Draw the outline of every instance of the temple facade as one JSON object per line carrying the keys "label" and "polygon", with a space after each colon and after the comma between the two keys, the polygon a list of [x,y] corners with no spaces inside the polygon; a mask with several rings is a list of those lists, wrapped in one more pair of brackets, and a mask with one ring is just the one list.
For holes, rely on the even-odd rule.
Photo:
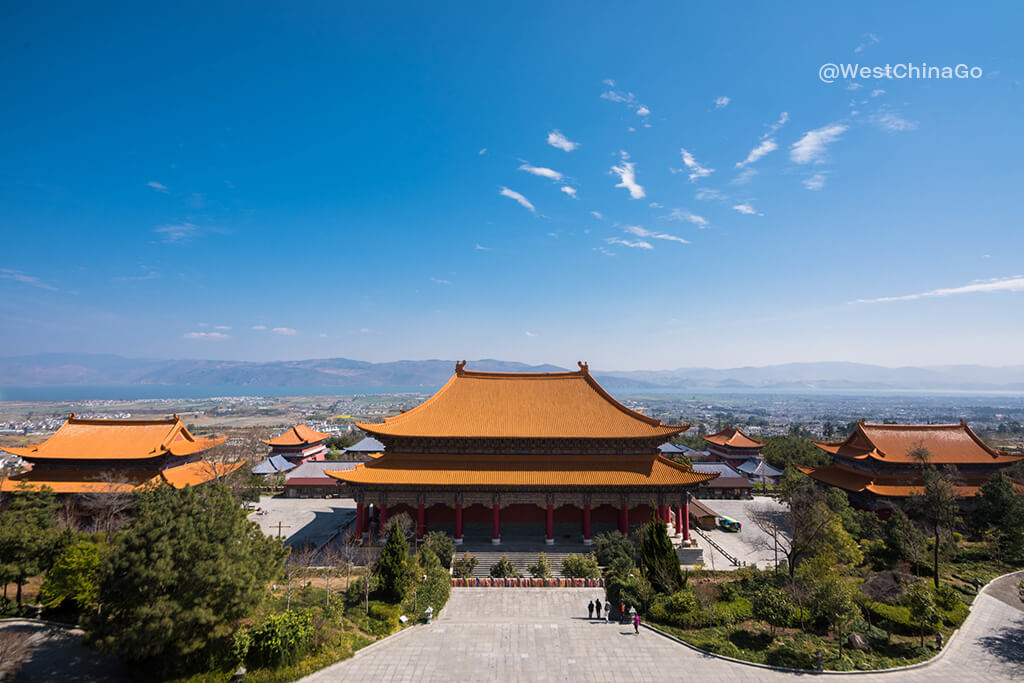
{"label": "temple facade", "polygon": [[956,494],[963,499],[973,497],[993,474],[1024,458],[993,449],[983,442],[964,420],[957,424],[922,425],[870,424],[862,420],[845,440],[837,442],[813,442],[833,457],[833,465],[798,468],[822,484],[841,488],[847,491],[852,504],[862,508],[882,511],[900,507],[912,495],[923,491],[922,471],[924,463],[913,454],[922,447],[928,451],[927,464],[940,468],[955,466],[958,479]]}
{"label": "temple facade", "polygon": [[689,426],[665,424],[624,407],[600,387],[582,362],[578,371],[554,373],[500,373],[467,371],[463,360],[448,383],[422,405],[381,422],[356,425],[383,444],[383,455],[347,471],[325,471],[346,485],[357,504],[357,533],[367,535],[372,509],[382,527],[388,516],[405,511],[415,520],[418,538],[430,527],[449,531],[460,545],[467,536],[500,545],[503,534],[540,538],[553,545],[556,537],[575,537],[589,544],[594,533],[616,528],[627,534],[631,526],[657,519],[669,525],[670,533],[689,545],[688,503],[695,487],[717,475],[696,473],[662,456],[657,447]]}
{"label": "temple facade", "polygon": [[21,487],[48,487],[65,500],[81,494],[122,493],[152,485],[168,485],[178,488],[200,484],[223,476],[238,468],[242,463],[226,464],[203,461],[203,453],[222,442],[224,438],[198,438],[192,435],[177,415],[169,419],[140,420],[82,419],[73,415],[44,443],[21,447],[8,446],[2,449],[28,462],[27,470],[0,483],[0,492],[9,493]]}
{"label": "temple facade", "polygon": [[299,424],[272,438],[261,441],[272,448],[267,459],[279,457],[296,466],[308,461],[321,461],[326,459],[328,449],[324,443],[330,434],[317,431],[310,428],[304,424]]}
{"label": "temple facade", "polygon": [[750,437],[737,428],[729,426],[715,434],[703,436],[711,461],[726,462],[737,469],[752,460],[756,463],[762,462],[761,450],[765,444]]}

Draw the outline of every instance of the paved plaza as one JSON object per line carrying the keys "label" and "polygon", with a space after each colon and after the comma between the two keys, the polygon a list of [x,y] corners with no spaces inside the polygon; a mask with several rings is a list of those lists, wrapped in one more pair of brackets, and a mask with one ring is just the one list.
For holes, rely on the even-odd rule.
{"label": "paved plaza", "polygon": [[249,519],[257,523],[266,535],[282,537],[287,545],[298,547],[309,544],[319,547],[332,538],[339,538],[342,531],[355,518],[355,503],[352,499],[344,498],[325,499],[321,498],[288,498],[281,496],[262,496],[258,505],[263,510],[263,514],[254,512],[249,515]]}
{"label": "paved plaza", "polygon": [[[771,538],[751,521],[749,511],[751,507],[766,507],[781,513],[787,508],[775,498],[764,496],[755,496],[753,500],[739,499],[700,499],[703,503],[720,515],[728,517],[741,522],[741,531],[737,533],[717,529],[705,532],[727,552],[749,565],[756,565],[762,568],[774,567],[775,555],[771,547]],[[704,563],[707,569],[728,570],[736,568],[729,560],[704,542]],[[697,535],[698,543],[702,539]]]}
{"label": "paved plaza", "polygon": [[[328,667],[302,681],[319,683],[344,680],[420,682],[439,681],[671,681],[698,680],[702,683],[805,680],[814,675],[786,673],[722,660],[698,652],[645,628],[635,636],[632,627],[587,619],[586,602],[604,594],[600,589],[454,589],[448,605],[433,625],[415,627],[356,654],[352,659]],[[972,613],[944,655],[935,662],[915,669],[881,674],[834,674],[827,677],[859,682],[908,683],[1024,680],[1024,606],[1013,595],[1021,574],[1002,579],[977,598]]]}

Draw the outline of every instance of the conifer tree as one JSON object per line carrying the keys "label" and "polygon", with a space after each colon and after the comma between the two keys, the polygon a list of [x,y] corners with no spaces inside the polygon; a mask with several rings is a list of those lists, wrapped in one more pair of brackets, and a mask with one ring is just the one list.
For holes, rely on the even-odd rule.
{"label": "conifer tree", "polygon": [[387,539],[376,566],[375,571],[379,582],[377,591],[383,600],[393,603],[399,603],[405,598],[412,579],[412,569],[409,556],[409,545],[401,525],[396,523],[389,526]]}

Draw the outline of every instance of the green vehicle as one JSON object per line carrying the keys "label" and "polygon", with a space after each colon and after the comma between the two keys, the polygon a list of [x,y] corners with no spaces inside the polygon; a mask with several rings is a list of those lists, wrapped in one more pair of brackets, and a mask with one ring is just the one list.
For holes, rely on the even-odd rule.
{"label": "green vehicle", "polygon": [[731,532],[739,532],[741,529],[741,523],[728,517],[719,517],[718,524],[721,529]]}

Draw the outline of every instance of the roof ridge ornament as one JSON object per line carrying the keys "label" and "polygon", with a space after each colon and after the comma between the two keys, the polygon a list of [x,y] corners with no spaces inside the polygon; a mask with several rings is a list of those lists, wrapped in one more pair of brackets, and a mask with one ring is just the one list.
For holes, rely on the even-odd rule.
{"label": "roof ridge ornament", "polygon": [[580,369],[583,374],[589,374],[589,366],[587,362],[582,361],[578,361],[577,363]]}
{"label": "roof ridge ornament", "polygon": [[463,374],[467,361],[463,360],[461,361],[456,361],[456,366],[455,371],[457,375]]}

